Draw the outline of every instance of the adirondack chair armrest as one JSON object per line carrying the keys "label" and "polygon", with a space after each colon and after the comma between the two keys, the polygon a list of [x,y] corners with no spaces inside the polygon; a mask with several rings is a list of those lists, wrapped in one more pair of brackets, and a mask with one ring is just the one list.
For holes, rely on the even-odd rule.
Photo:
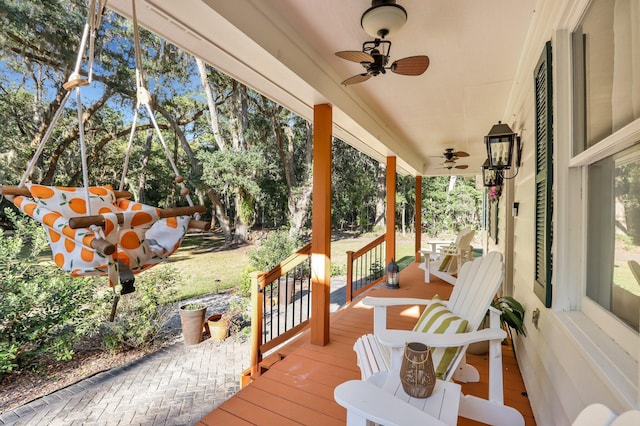
{"label": "adirondack chair armrest", "polygon": [[431,347],[459,347],[478,342],[496,340],[500,342],[506,338],[506,332],[501,329],[486,328],[481,330],[466,333],[448,334],[437,334],[418,332],[407,330],[385,330],[376,336],[381,344],[393,348],[404,348],[406,342],[419,342]]}
{"label": "adirondack chair armrest", "polygon": [[[431,347],[462,347],[475,342],[490,341],[490,352],[499,351],[500,344],[506,337],[506,332],[499,328],[486,328],[484,329],[466,333],[446,334],[436,334],[432,333],[416,332],[408,330],[385,330],[376,335],[379,343],[384,346],[390,348],[390,367],[392,370],[401,368],[400,367],[406,342],[419,342]],[[500,384],[502,384],[502,378],[500,377]],[[491,349],[492,345],[495,349]]]}
{"label": "adirondack chair armrest", "polygon": [[[386,330],[387,324],[387,307],[390,306],[413,305],[427,305],[431,303],[431,299],[409,298],[388,298],[366,297],[362,300],[362,304],[366,306],[370,306],[374,307],[374,334],[376,335],[381,331]],[[446,301],[442,301],[442,303],[446,305]]]}
{"label": "adirondack chair armrest", "polygon": [[368,296],[363,299],[362,303],[367,306],[377,307],[379,306],[384,307],[388,306],[411,305],[427,305],[431,303],[431,299],[413,298],[396,298],[374,297]]}
{"label": "adirondack chair armrest", "polygon": [[334,397],[336,402],[347,409],[347,426],[363,426],[368,424],[367,420],[386,425],[396,425],[419,424],[441,426],[446,424],[400,399],[393,396],[372,384],[362,380],[352,380],[341,384],[334,389]]}

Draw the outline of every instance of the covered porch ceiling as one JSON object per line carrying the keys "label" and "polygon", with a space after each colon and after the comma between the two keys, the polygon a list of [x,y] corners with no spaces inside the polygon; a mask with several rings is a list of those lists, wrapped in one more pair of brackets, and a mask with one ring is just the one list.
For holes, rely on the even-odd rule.
{"label": "covered porch ceiling", "polygon": [[[536,0],[398,0],[408,13],[407,23],[397,34],[388,38],[392,43],[391,60],[417,55],[429,55],[431,65],[421,76],[404,76],[388,72],[356,85],[344,86],[339,83],[347,78],[364,71],[360,64],[339,58],[334,52],[345,50],[361,50],[363,42],[371,39],[360,26],[361,15],[372,4],[370,0],[135,0],[139,23],[143,26],[307,119],[312,121],[314,104],[329,103],[333,108],[334,135],[377,160],[384,161],[386,156],[397,156],[398,173],[414,175],[478,174],[486,156],[483,138],[499,119],[511,125],[513,118],[505,115],[510,94],[519,84],[516,77],[521,56],[526,49],[527,35],[535,14]],[[471,157],[458,159],[458,164],[469,164],[466,170],[444,169],[442,154],[447,147],[468,152]],[[107,6],[122,15],[131,17],[131,0],[110,0]]]}

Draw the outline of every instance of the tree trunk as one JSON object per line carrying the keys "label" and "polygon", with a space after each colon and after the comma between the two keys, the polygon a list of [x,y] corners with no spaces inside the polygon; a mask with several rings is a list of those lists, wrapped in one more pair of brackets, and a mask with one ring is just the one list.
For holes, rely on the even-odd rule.
{"label": "tree trunk", "polygon": [[405,236],[406,234],[406,212],[405,203],[402,203],[401,211],[402,235]]}
{"label": "tree trunk", "polygon": [[235,242],[239,244],[247,242],[250,227],[253,225],[255,215],[253,211],[253,200],[251,196],[240,189],[236,195],[235,203],[236,205],[235,230],[234,236]]}
{"label": "tree trunk", "polygon": [[311,123],[305,122],[306,134],[305,152],[303,169],[305,173],[300,182],[296,181],[294,158],[294,132],[289,123],[285,124],[280,121],[280,114],[283,109],[263,96],[263,111],[270,116],[280,159],[283,166],[285,179],[288,191],[287,202],[289,213],[289,236],[298,236],[305,223],[311,203],[312,181],[311,168],[313,147]]}
{"label": "tree trunk", "polygon": [[207,188],[206,191],[207,196],[211,202],[214,213],[212,219],[211,228],[214,229],[215,227],[215,219],[217,219],[219,223],[225,239],[225,242],[231,242],[232,238],[231,222],[227,214],[226,215],[225,207],[219,198],[218,194],[210,188]]}
{"label": "tree trunk", "polygon": [[[231,222],[229,217],[226,213],[226,209],[224,205],[220,200],[219,194],[207,185],[204,190],[212,204],[213,212],[213,216],[211,226],[213,230],[216,218],[218,220],[226,242],[230,242],[232,238]],[[186,154],[192,169],[199,172],[201,169],[201,165],[192,150],[182,129],[177,121],[160,105],[155,108],[165,117],[176,134],[181,146]]]}
{"label": "tree trunk", "polygon": [[196,62],[199,72],[201,81],[205,94],[209,111],[209,122],[217,145],[220,150],[225,150],[226,147],[219,128],[218,112],[216,103],[214,99],[212,90],[208,80],[205,62],[196,57]]}
{"label": "tree trunk", "polygon": [[311,201],[312,185],[308,185],[303,187],[297,197],[290,195],[288,199],[290,216],[289,220],[290,222],[290,226],[289,235],[293,237],[299,235],[306,222]]}

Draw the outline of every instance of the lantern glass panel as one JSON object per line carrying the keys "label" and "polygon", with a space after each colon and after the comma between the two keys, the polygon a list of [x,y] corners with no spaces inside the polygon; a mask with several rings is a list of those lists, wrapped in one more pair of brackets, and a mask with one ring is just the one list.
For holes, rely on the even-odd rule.
{"label": "lantern glass panel", "polygon": [[514,140],[514,135],[503,135],[499,136],[489,136],[486,138],[487,142],[487,151],[490,164],[490,168],[507,169],[511,168],[513,146]]}
{"label": "lantern glass panel", "polygon": [[483,173],[483,182],[485,187],[489,187],[494,186],[496,185],[497,175],[497,170],[487,169],[489,168],[484,168],[482,169]]}
{"label": "lantern glass panel", "polygon": [[399,268],[397,264],[393,258],[387,266],[387,281],[386,285],[388,289],[389,288],[395,289],[399,288]]}

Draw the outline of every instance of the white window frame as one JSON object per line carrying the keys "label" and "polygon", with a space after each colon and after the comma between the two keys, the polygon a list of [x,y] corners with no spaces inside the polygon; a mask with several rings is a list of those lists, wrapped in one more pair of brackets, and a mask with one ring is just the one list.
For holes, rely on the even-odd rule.
{"label": "white window frame", "polygon": [[640,372],[638,366],[640,358],[640,336],[610,312],[586,296],[587,228],[587,198],[582,194],[587,184],[587,170],[589,165],[640,142],[640,119],[636,120],[579,154],[573,156],[574,120],[572,34],[580,22],[589,4],[590,0],[582,0],[573,4],[561,23],[553,38],[554,124],[554,203],[553,282],[563,284],[553,286],[552,308],[583,350],[584,355],[594,365],[594,372],[610,383],[613,390],[632,405],[640,406]]}

